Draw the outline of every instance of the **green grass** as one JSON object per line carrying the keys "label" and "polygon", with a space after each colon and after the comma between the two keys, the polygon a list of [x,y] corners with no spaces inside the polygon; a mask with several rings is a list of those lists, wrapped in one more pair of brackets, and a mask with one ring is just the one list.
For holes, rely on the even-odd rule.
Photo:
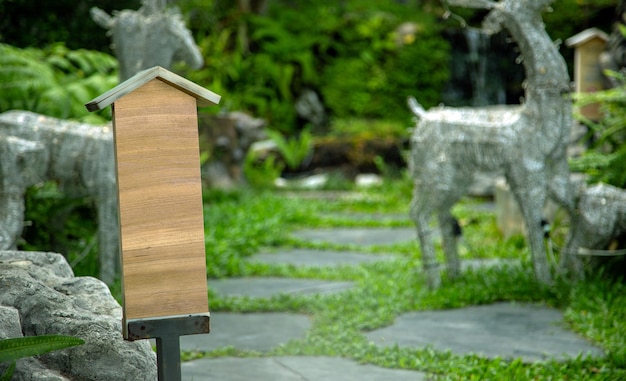
{"label": "green grass", "polygon": [[[623,282],[599,275],[575,286],[559,280],[550,288],[538,285],[533,278],[528,250],[522,238],[503,239],[497,231],[493,214],[473,208],[475,201],[465,200],[455,210],[465,233],[462,253],[465,258],[509,258],[518,260],[509,267],[466,272],[459,280],[447,281],[436,291],[427,291],[419,266],[418,242],[393,247],[397,261],[328,269],[249,264],[244,259],[263,248],[310,247],[307,243],[290,238],[289,232],[306,227],[376,226],[376,219],[342,217],[342,213],[408,213],[410,191],[405,182],[397,181],[377,189],[357,192],[334,199],[299,197],[297,192],[283,193],[279,192],[244,190],[229,193],[215,192],[206,195],[207,262],[209,278],[246,275],[347,280],[355,281],[356,288],[338,295],[313,297],[281,296],[266,299],[244,298],[221,298],[209,292],[210,310],[244,312],[279,311],[302,313],[311,317],[313,324],[304,339],[292,341],[268,354],[225,348],[207,353],[184,353],[185,360],[203,357],[238,356],[309,355],[339,356],[385,367],[426,371],[436,380],[626,380],[626,287]],[[420,349],[373,346],[362,333],[391,324],[398,315],[410,311],[429,310],[486,304],[499,301],[512,301],[540,303],[561,309],[569,326],[577,333],[604,348],[608,356],[602,359],[578,358],[563,362],[551,361],[529,364],[517,360],[487,359],[477,356],[461,356],[428,348]],[[395,224],[411,227],[409,219]],[[389,226],[389,222],[381,221],[378,226]]]}

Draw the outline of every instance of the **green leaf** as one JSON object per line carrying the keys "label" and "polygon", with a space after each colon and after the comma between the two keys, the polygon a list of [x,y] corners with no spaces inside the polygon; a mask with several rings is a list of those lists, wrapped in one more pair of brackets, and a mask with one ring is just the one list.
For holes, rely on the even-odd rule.
{"label": "green leaf", "polygon": [[9,366],[5,372],[5,373],[0,376],[0,381],[7,381],[11,380],[12,377],[15,370],[16,365],[15,361],[13,361],[10,366]]}
{"label": "green leaf", "polygon": [[85,344],[84,340],[70,336],[56,335],[44,335],[42,336],[35,336],[12,338],[0,340],[0,362],[13,361],[26,357],[34,356],[65,348]]}

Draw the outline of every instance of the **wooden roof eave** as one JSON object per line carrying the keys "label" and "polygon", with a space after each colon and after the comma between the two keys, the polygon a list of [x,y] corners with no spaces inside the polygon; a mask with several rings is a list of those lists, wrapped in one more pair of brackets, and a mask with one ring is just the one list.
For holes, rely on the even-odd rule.
{"label": "wooden roof eave", "polygon": [[86,104],[85,105],[88,111],[92,112],[101,110],[110,105],[123,96],[130,93],[153,79],[158,79],[197,99],[198,106],[203,107],[217,104],[220,102],[221,96],[159,66],[142,71],[110,90],[104,93]]}

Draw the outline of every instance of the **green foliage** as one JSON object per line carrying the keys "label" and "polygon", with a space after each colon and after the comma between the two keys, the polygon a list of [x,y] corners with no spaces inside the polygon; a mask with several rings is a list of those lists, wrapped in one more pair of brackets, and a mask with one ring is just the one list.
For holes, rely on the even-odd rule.
{"label": "green foliage", "polygon": [[407,125],[395,120],[368,119],[356,118],[352,117],[343,119],[333,119],[331,125],[329,135],[341,137],[346,136],[359,136],[365,138],[387,138],[391,137],[398,138],[406,138],[408,134]]}
{"label": "green foliage", "polygon": [[[202,84],[223,95],[225,108],[246,110],[258,116],[268,119],[276,129],[287,131],[293,130],[296,118],[293,95],[298,93],[296,82],[303,83],[312,79],[315,75],[313,64],[313,53],[279,23],[272,18],[250,15],[243,16],[234,14],[235,20],[220,29],[213,30],[211,34],[198,38],[198,43],[207,58],[204,69],[196,72],[189,72],[188,77],[192,80]],[[238,37],[239,24],[248,26],[250,31],[248,38],[250,46],[254,48],[254,52],[249,52],[241,45],[234,42]]]}
{"label": "green foliage", "polygon": [[220,277],[228,275],[240,275],[244,269],[242,259],[250,255],[262,247],[274,246],[285,242],[289,230],[300,223],[310,211],[313,203],[306,206],[302,205],[296,200],[287,200],[275,197],[270,193],[264,190],[257,194],[250,191],[237,191],[226,193],[218,191],[205,193],[205,208],[204,212],[205,224],[205,239],[207,255],[207,272],[210,277]]}
{"label": "green foliage", "polygon": [[[224,96],[224,107],[230,109],[242,109],[269,120],[272,129],[284,132],[298,131],[302,127],[297,119],[294,102],[304,89],[313,89],[322,95],[325,107],[336,117],[365,117],[393,119],[407,122],[410,117],[405,105],[406,95],[417,95],[425,105],[436,104],[447,77],[448,45],[439,34],[439,28],[434,16],[415,4],[405,4],[351,1],[340,4],[335,1],[279,1],[268,4],[267,12],[261,16],[237,11],[236,7],[220,8],[215,15],[208,15],[220,2],[214,2],[213,7],[191,8],[192,0],[182,6],[190,15],[191,25],[200,29],[197,40],[206,58],[205,68],[200,71],[188,73],[189,78],[208,87]],[[407,20],[417,23],[417,34],[400,44],[396,43],[395,28]],[[210,31],[197,20],[220,19]]]}
{"label": "green foliage", "polygon": [[603,272],[599,272],[587,282],[574,290],[570,306],[566,312],[567,318],[586,336],[604,345],[608,351],[610,361],[622,368],[626,368],[626,348],[623,344],[626,340],[626,331],[620,322],[626,320],[626,289],[623,280],[615,281],[607,280]]}
{"label": "green foliage", "polygon": [[[576,105],[580,107],[591,103],[600,102],[603,118],[597,122],[585,119],[578,111],[577,118],[590,127],[592,139],[590,149],[580,157],[572,159],[570,163],[573,171],[583,172],[589,175],[591,182],[604,182],[622,188],[626,188],[626,85],[622,84],[621,86],[611,89],[594,93],[578,94]],[[625,74],[611,73],[623,83],[626,83],[626,78]]]}
{"label": "green foliage", "polygon": [[90,8],[94,6],[100,7],[109,13],[114,10],[131,9],[137,9],[140,5],[140,0],[98,0],[88,1],[62,0],[39,2],[27,0],[2,0],[0,4],[0,14],[4,17],[0,18],[0,41],[19,47],[34,47],[41,48],[64,40],[71,49],[79,49],[83,48],[110,52],[111,39],[102,28],[93,21],[89,14]]}
{"label": "green foliage", "polygon": [[96,114],[87,112],[84,104],[118,84],[116,74],[117,62],[114,58],[104,53],[85,50],[69,50],[62,42],[43,49],[28,48],[22,49],[0,43],[0,93],[0,112],[15,109],[27,110],[59,118],[74,119],[94,123],[102,123],[110,118],[110,112]]}
{"label": "green foliage", "polygon": [[[617,5],[616,0],[556,0],[550,5],[553,11],[545,12],[543,16],[546,25],[546,29],[553,39],[563,41],[586,28],[593,26],[610,32],[611,25]],[[562,54],[567,50],[574,50],[564,48]]]}
{"label": "green foliage", "polygon": [[16,367],[16,363],[14,360],[9,366],[5,372],[4,374],[0,375],[0,381],[8,381],[12,379]]}
{"label": "green foliage", "polygon": [[266,189],[274,187],[275,180],[279,178],[284,168],[284,164],[277,160],[275,155],[271,154],[263,158],[261,158],[252,151],[248,151],[245,158],[243,170],[245,178],[248,184],[254,188],[262,189]]}
{"label": "green foliage", "polygon": [[85,197],[72,197],[63,193],[55,182],[48,182],[39,184],[28,189],[25,195],[25,228],[21,240],[18,244],[19,250],[48,251],[63,253],[73,269],[75,274],[79,276],[93,276],[97,277],[99,272],[98,257],[96,214],[93,200]]}
{"label": "green foliage", "polygon": [[56,335],[44,335],[40,336],[23,337],[4,339],[0,340],[0,363],[9,361],[13,363],[6,372],[1,377],[2,380],[10,380],[15,368],[15,361],[22,358],[44,354],[53,351],[84,344],[84,340],[70,336]]}
{"label": "green foliage", "polygon": [[[439,34],[439,29],[435,23],[425,15],[405,7],[384,12],[371,9],[342,18],[340,39],[343,43],[341,54],[324,68],[321,87],[324,98],[334,117],[344,118],[353,116],[408,121],[405,102],[408,95],[415,95],[429,107],[440,101],[440,95],[448,76],[448,44]],[[415,35],[404,36],[400,41],[396,33],[396,28],[405,21],[415,22],[416,28]]]}
{"label": "green foliage", "polygon": [[276,144],[283,159],[286,163],[288,168],[292,170],[297,170],[310,153],[313,147],[313,137],[309,129],[305,129],[300,133],[298,137],[288,138],[284,136],[279,132],[267,129],[266,132],[273,141]]}

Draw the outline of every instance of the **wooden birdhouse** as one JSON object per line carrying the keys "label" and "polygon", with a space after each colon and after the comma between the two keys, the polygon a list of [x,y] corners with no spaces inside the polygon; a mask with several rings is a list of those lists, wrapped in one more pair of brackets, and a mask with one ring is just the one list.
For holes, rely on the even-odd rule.
{"label": "wooden birdhouse", "polygon": [[[158,320],[181,317],[209,315],[207,290],[204,230],[199,150],[197,107],[219,103],[220,96],[158,66],[139,73],[85,105],[90,112],[112,105],[113,127],[118,189],[124,320],[124,337],[128,339],[145,338],[129,332],[132,321]],[[179,332],[178,335],[204,332],[191,332]]]}
{"label": "wooden birdhouse", "polygon": [[[571,37],[566,40],[566,45],[575,49],[574,56],[574,76],[576,92],[581,93],[593,92],[604,89],[605,79],[601,68],[599,59],[601,54],[605,49],[608,39],[608,35],[604,32],[596,28],[589,28]],[[590,104],[579,109],[583,116],[591,120],[598,120],[601,116],[601,112],[598,104]]]}

